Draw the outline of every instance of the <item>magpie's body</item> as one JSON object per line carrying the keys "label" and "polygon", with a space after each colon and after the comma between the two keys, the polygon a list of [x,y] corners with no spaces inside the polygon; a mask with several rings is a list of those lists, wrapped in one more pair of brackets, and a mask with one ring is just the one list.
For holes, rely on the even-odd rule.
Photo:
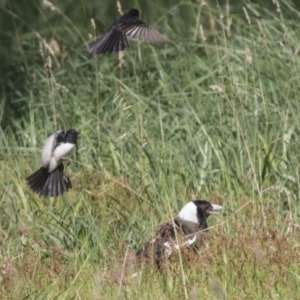
{"label": "magpie's body", "polygon": [[29,187],[40,196],[49,197],[55,197],[63,194],[69,190],[72,186],[69,178],[64,169],[64,166],[62,161],[63,157],[69,153],[75,147],[79,132],[73,129],[71,129],[66,132],[60,130],[51,135],[45,142],[41,155],[42,167],[34,173],[26,178]]}
{"label": "magpie's body", "polygon": [[124,49],[129,47],[129,44],[127,40],[127,36],[131,38],[146,42],[161,44],[171,42],[168,38],[149,26],[144,22],[138,19],[139,13],[138,9],[131,9],[120,17],[108,30],[102,37],[93,43],[89,45],[88,50],[89,54],[107,54],[116,53],[120,51],[124,51]]}
{"label": "magpie's body", "polygon": [[207,221],[208,216],[212,214],[219,214],[223,207],[218,205],[212,204],[204,200],[194,200],[196,201],[191,201],[186,204],[179,213],[177,218],[173,219],[173,221],[162,226],[160,228],[157,232],[155,238],[151,241],[147,243],[140,249],[136,253],[137,257],[143,257],[147,259],[154,256],[154,260],[157,266],[160,267],[162,260],[166,257],[170,257],[174,250],[178,250],[181,248],[191,246],[197,247],[197,244],[203,243],[204,233],[208,230]]}

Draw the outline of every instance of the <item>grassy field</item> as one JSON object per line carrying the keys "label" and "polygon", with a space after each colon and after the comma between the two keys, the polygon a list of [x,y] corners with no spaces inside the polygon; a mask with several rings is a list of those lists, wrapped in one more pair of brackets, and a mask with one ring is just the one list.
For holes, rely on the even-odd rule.
{"label": "grassy field", "polygon": [[[0,299],[271,299],[299,299],[300,291],[300,168],[298,135],[300,131],[300,56],[299,52],[300,12],[285,1],[274,1],[265,7],[244,2],[244,7],[204,5],[187,1],[174,4],[171,0],[159,6],[140,7],[135,0],[124,11],[132,7],[140,8],[143,19],[172,39],[171,45],[158,46],[131,41],[122,61],[117,55],[90,57],[86,51],[86,44],[94,39],[95,31],[88,19],[92,17],[79,1],[83,19],[74,18],[72,9],[61,10],[57,4],[35,7],[38,18],[30,21],[17,9],[8,5],[1,7],[1,14],[15,26],[8,34],[13,42],[11,50],[1,62],[0,159]],[[172,257],[160,273],[151,265],[140,266],[134,259],[133,251],[154,235],[160,224],[175,216],[184,204],[192,199],[203,199],[226,206],[233,211],[226,216],[212,217],[207,221],[211,227],[205,246],[197,253],[186,251]],[[82,133],[77,149],[71,156],[67,170],[74,188],[62,198],[43,199],[32,193],[26,184],[25,178],[40,166],[40,150],[45,139],[56,130],[74,128]],[[97,7],[96,32],[101,33],[113,23],[117,9],[113,2],[113,16]],[[143,274],[132,279],[132,273],[141,270]]]}

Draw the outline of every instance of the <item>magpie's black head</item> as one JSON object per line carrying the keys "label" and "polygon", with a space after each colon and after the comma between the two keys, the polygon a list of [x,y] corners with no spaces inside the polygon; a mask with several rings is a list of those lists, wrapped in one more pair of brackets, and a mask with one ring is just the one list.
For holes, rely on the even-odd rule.
{"label": "magpie's black head", "polygon": [[66,133],[65,138],[65,142],[68,143],[76,144],[77,139],[79,135],[79,132],[74,129],[69,129]]}
{"label": "magpie's black head", "polygon": [[195,200],[187,203],[182,209],[179,213],[179,215],[178,215],[181,220],[196,223],[203,229],[207,229],[207,225],[206,221],[207,217],[212,214],[219,214],[222,209],[223,211],[224,207],[218,205],[212,204],[207,201],[203,200]]}
{"label": "magpie's black head", "polygon": [[204,217],[205,218],[212,214],[219,214],[220,212],[220,210],[224,209],[223,207],[218,205],[212,204],[207,201],[203,200],[193,200],[195,201],[191,201],[195,204],[197,208],[197,213],[200,218]]}

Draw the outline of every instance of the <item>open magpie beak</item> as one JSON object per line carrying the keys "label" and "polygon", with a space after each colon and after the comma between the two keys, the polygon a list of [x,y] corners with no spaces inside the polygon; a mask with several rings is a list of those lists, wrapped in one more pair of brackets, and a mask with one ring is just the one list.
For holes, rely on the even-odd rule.
{"label": "open magpie beak", "polygon": [[213,204],[211,204],[212,208],[212,210],[210,210],[209,209],[208,214],[222,214],[220,213],[224,210],[227,210],[227,208],[219,205]]}

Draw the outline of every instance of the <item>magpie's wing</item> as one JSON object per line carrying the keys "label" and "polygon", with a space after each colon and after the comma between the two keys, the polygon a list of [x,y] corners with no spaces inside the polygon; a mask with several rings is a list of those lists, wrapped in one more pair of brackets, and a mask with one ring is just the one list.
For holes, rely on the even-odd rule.
{"label": "magpie's wing", "polygon": [[49,137],[47,139],[45,142],[44,147],[43,147],[41,156],[42,166],[45,168],[47,168],[50,162],[51,157],[54,150],[58,144],[64,141],[64,136],[65,134],[63,130],[59,130],[57,131]]}
{"label": "magpie's wing", "polygon": [[116,53],[120,51],[124,51],[124,49],[129,47],[129,45],[126,37],[124,33],[121,31],[115,26],[113,26],[99,39],[93,43],[89,45],[88,50],[89,54],[107,54]]}
{"label": "magpie's wing", "polygon": [[171,42],[170,39],[163,35],[153,28],[149,26],[149,25],[135,17],[136,18],[131,18],[131,19],[118,24],[118,28],[125,34],[129,37],[133,39],[136,39],[141,41],[160,44],[167,43]]}

